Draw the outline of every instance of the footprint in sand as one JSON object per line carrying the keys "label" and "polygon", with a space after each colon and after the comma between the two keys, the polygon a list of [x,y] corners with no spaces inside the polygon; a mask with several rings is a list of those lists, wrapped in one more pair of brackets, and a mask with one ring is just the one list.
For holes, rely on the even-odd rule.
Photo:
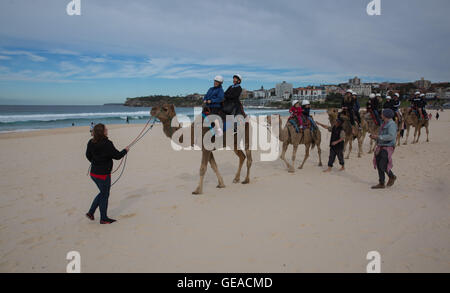
{"label": "footprint in sand", "polygon": [[140,196],[142,195],[134,194],[126,197],[128,198],[126,199],[130,199],[142,197]]}
{"label": "footprint in sand", "polygon": [[22,222],[22,224],[27,224],[39,222],[45,220],[44,218],[31,218],[33,219],[24,220],[26,221]]}
{"label": "footprint in sand", "polygon": [[136,213],[132,213],[132,214],[121,215],[120,218],[124,219],[131,218],[136,216]]}

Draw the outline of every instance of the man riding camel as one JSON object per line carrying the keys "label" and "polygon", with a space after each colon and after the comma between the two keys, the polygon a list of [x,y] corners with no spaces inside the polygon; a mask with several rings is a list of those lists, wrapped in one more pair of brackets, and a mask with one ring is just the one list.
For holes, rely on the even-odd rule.
{"label": "man riding camel", "polygon": [[228,115],[241,115],[245,116],[245,114],[243,110],[243,107],[240,101],[240,98],[242,91],[241,85],[242,79],[241,75],[237,74],[236,73],[233,77],[233,85],[232,85],[225,91],[224,96],[224,100],[223,111]]}
{"label": "man riding camel", "polygon": [[381,125],[381,121],[379,112],[380,106],[379,100],[377,99],[376,95],[372,93],[371,95],[370,93],[369,99],[367,103],[367,111],[373,113],[374,116],[376,121],[376,123],[379,127]]}
{"label": "man riding camel", "polygon": [[349,90],[347,90],[342,103],[342,111],[347,113],[349,117],[351,125],[353,126],[355,125],[354,114],[354,107],[355,101],[353,98],[353,91]]}
{"label": "man riding camel", "polygon": [[302,109],[303,109],[302,113],[302,117],[305,123],[306,124],[302,124],[306,127],[307,123],[311,123],[311,130],[313,131],[317,129],[318,128],[314,120],[310,115],[310,102],[307,100],[303,100],[302,103]]}

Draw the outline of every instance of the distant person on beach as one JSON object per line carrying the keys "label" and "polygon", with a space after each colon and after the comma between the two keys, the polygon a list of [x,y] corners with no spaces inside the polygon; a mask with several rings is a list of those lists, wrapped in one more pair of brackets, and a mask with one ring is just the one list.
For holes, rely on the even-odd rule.
{"label": "distant person on beach", "polygon": [[72,123],[72,127],[76,126],[75,125],[75,123]]}
{"label": "distant person on beach", "polygon": [[93,221],[96,210],[98,206],[100,210],[100,224],[111,224],[117,220],[111,219],[107,216],[108,201],[111,185],[111,173],[113,166],[113,159],[119,160],[125,156],[129,151],[129,147],[127,147],[123,150],[119,152],[108,138],[108,130],[104,124],[96,124],[93,130],[93,138],[88,143],[86,153],[87,158],[91,164],[91,169],[90,174],[91,178],[99,188],[100,192],[93,201],[90,209],[86,215],[87,218]]}
{"label": "distant person on beach", "polygon": [[439,120],[440,115],[439,112],[436,112],[436,120]]}
{"label": "distant person on beach", "polygon": [[342,119],[338,118],[334,126],[332,127],[326,125],[319,122],[315,122],[319,125],[331,132],[330,145],[330,151],[328,164],[328,168],[323,172],[331,172],[333,166],[337,155],[341,167],[340,171],[345,171],[344,152],[344,147],[345,133],[342,127],[343,121]]}
{"label": "distant person on beach", "polygon": [[382,117],[383,123],[380,128],[378,135],[370,135],[370,138],[377,140],[377,146],[375,150],[373,162],[374,166],[378,171],[379,177],[379,184],[371,187],[374,189],[385,189],[385,172],[389,178],[387,185],[389,187],[393,185],[397,178],[392,171],[393,163],[392,158],[395,148],[397,132],[397,127],[396,123],[392,120],[395,114],[391,109],[384,109],[382,113]]}
{"label": "distant person on beach", "polygon": [[126,119],[126,123],[129,124],[129,117],[127,115]]}
{"label": "distant person on beach", "polygon": [[91,136],[93,136],[94,124],[92,121],[90,125],[90,130]]}

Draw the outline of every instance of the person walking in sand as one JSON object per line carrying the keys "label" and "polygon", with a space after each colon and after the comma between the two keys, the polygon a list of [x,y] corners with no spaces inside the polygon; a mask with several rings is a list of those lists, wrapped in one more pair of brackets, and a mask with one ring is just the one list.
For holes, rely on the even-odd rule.
{"label": "person walking in sand", "polygon": [[381,127],[378,135],[373,134],[369,137],[377,141],[377,146],[375,150],[373,162],[374,166],[378,171],[379,179],[379,184],[371,187],[374,189],[385,189],[385,172],[389,178],[387,185],[389,187],[393,186],[397,178],[392,171],[393,164],[392,157],[395,149],[397,133],[397,127],[396,123],[391,119],[395,116],[393,109],[384,109],[382,113],[382,117],[383,123]]}
{"label": "person walking in sand", "polygon": [[337,155],[341,167],[340,171],[344,171],[345,169],[344,155],[343,153],[344,147],[345,133],[342,127],[343,121],[339,117],[333,127],[317,122],[316,123],[331,132],[330,147],[330,152],[328,164],[328,168],[323,172],[331,172],[334,163]]}
{"label": "person walking in sand", "polygon": [[119,160],[125,156],[129,151],[129,147],[127,147],[123,150],[119,152],[108,138],[108,130],[104,124],[96,124],[93,130],[93,138],[88,143],[86,153],[87,158],[91,164],[91,169],[90,174],[91,178],[99,188],[100,192],[93,201],[90,209],[86,215],[87,218],[93,221],[95,212],[98,206],[100,210],[100,224],[111,224],[117,220],[112,219],[107,216],[108,200],[110,194],[111,182],[111,173],[113,166],[113,159]]}
{"label": "person walking in sand", "polygon": [[90,128],[90,133],[92,137],[93,135],[94,123],[92,122],[91,121]]}

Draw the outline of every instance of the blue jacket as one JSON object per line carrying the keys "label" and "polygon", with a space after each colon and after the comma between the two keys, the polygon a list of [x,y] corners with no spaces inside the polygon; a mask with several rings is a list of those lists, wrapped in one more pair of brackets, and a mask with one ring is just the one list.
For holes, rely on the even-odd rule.
{"label": "blue jacket", "polygon": [[397,126],[395,122],[391,119],[380,129],[379,134],[379,136],[377,142],[379,146],[390,146],[394,147],[396,143],[397,133]]}
{"label": "blue jacket", "polygon": [[206,104],[211,108],[218,108],[222,107],[222,103],[224,100],[224,92],[222,86],[218,86],[220,87],[211,87],[208,91],[206,95],[204,96],[203,100],[206,101],[210,100],[211,102],[210,104]]}

